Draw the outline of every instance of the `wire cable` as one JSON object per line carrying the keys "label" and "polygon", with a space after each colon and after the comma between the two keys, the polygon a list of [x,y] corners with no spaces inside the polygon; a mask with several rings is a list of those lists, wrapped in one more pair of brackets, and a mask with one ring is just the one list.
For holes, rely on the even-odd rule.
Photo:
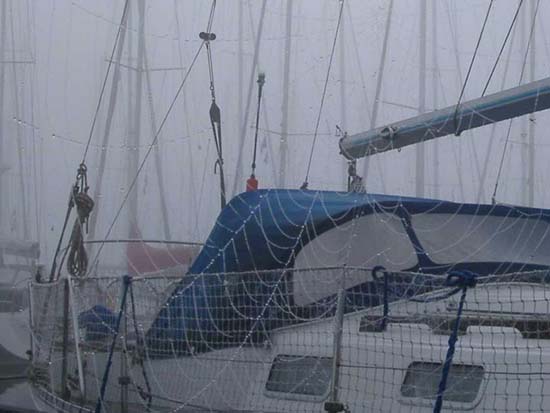
{"label": "wire cable", "polygon": [[520,0],[514,16],[509,28],[502,45],[493,66],[489,76],[485,85],[481,96],[485,96],[487,90],[491,80],[505,47],[510,36],[518,16],[522,5],[525,0]]}
{"label": "wire cable", "polygon": [[[113,60],[114,54],[118,46],[120,35],[125,24],[128,12],[128,0],[126,0],[121,19],[115,39],[109,62],[94,115],[89,135],[80,165],[77,174],[75,182],[71,190],[71,196],[62,229],[54,256],[50,274],[50,282],[52,282],[55,278],[58,257],[73,205],[76,205],[75,200],[75,188],[79,188],[79,181],[81,177],[81,170],[86,168],[85,163],[86,157],[91,144],[94,129],[106,86]],[[79,248],[81,257],[85,257],[85,253],[82,242],[82,224],[86,222],[88,218],[84,221],[77,217],[73,231],[73,235],[79,233],[80,235],[78,244],[80,244]],[[88,188],[87,183],[85,188],[80,188],[87,194]],[[61,262],[63,262],[68,254],[66,250]],[[87,271],[87,256],[86,258],[86,264],[82,270]],[[60,265],[57,273],[59,274],[61,267]]]}
{"label": "wire cable", "polygon": [[92,138],[94,129],[96,124],[97,118],[101,105],[106,87],[107,82],[109,75],[114,60],[114,56],[123,27],[125,29],[126,24],[125,24],[128,12],[128,8],[129,2],[126,0],[124,6],[123,12],[114,43],[110,58],[98,101],[94,115],[87,142],[86,146],[81,163],[85,163],[85,162]]}
{"label": "wire cable", "polygon": [[95,256],[93,263],[89,268],[94,268],[99,258],[99,256],[104,246],[106,241],[110,235],[121,213],[123,208],[129,197],[129,195],[135,186],[138,178],[145,164],[157,142],[160,134],[178,98],[181,93],[186,82],[205,44],[204,40],[198,48],[172,101],[153,139],[151,144],[146,152],[144,157],[119,207]]}
{"label": "wire cable", "polygon": [[457,124],[457,116],[459,108],[461,102],[474,64],[479,48],[488,19],[494,0],[491,0],[488,7],[484,20],[477,42],[466,76],[464,80],[459,98],[456,105],[453,119],[454,123],[455,135],[460,135],[459,126],[461,126]]}
{"label": "wire cable", "polygon": [[[513,118],[509,120],[508,128],[506,138],[500,162],[496,180],[492,196],[492,203],[495,204],[496,202],[496,196],[501,175],[505,156],[509,141],[513,119]],[[535,10],[531,24],[531,28],[526,49],[523,61],[522,68],[518,85],[521,85],[525,71],[526,64],[528,55],[530,48],[534,32],[536,19],[539,10],[540,0],[537,0],[537,2]]]}
{"label": "wire cable", "polygon": [[340,6],[338,19],[334,37],[331,51],[328,69],[326,75],[320,106],[318,113],[314,134],[313,140],[309,156],[308,164],[306,173],[304,181],[300,189],[307,189],[312,160],[318,132],[321,117],[327,90],[329,78],[331,70],[337,40],[343,14],[344,0],[340,0]]}

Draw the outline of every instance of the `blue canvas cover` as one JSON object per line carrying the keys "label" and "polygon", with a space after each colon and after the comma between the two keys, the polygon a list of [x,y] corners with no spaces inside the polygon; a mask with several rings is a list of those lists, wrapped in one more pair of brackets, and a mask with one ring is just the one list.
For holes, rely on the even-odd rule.
{"label": "blue canvas cover", "polygon": [[[220,214],[202,250],[186,275],[161,310],[147,334],[148,349],[173,352],[205,351],[212,348],[234,344],[243,340],[242,333],[248,335],[245,339],[255,339],[251,331],[264,332],[276,326],[266,324],[262,316],[277,299],[273,294],[275,286],[281,295],[282,269],[291,268],[299,251],[318,235],[360,216],[378,211],[391,212],[401,218],[418,257],[418,266],[408,269],[416,272],[419,268],[432,272],[444,272],[460,264],[452,263],[433,263],[424,251],[410,224],[410,215],[422,213],[443,213],[503,216],[509,217],[532,216],[548,221],[550,217],[548,210],[496,205],[462,204],[437,200],[374,194],[321,191],[286,190],[265,189],[241,194],[232,199]],[[243,283],[228,298],[228,283],[232,277],[226,273],[271,270],[269,274],[252,275],[252,281]],[[475,263],[466,268],[482,273],[498,272],[502,263]],[[506,267],[507,271],[538,268],[510,262]],[[240,325],[232,324],[230,311],[238,312],[245,321]],[[249,299],[256,296],[253,306]]]}

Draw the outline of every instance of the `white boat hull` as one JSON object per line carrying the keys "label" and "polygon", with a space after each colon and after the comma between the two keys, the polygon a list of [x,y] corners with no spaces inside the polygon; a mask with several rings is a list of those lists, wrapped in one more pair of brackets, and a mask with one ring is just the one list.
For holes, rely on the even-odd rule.
{"label": "white boat hull", "polygon": [[[274,412],[318,412],[324,410],[324,403],[328,400],[329,378],[323,385],[326,390],[321,394],[301,394],[297,392],[272,391],[268,385],[274,361],[280,355],[302,358],[333,358],[334,317],[272,331],[269,343],[214,350],[200,354],[159,359],[145,358],[143,366],[127,358],[119,351],[115,352],[104,399],[119,404],[122,389],[118,380],[124,370],[122,361],[126,360],[127,374],[130,379],[127,387],[130,410],[143,410],[147,404],[147,393],[153,394],[151,402],[154,409],[188,411],[196,410]],[[449,335],[421,322],[390,323],[385,331],[369,331],[365,328],[370,316],[381,315],[382,307],[345,315],[342,334],[341,358],[338,371],[338,399],[352,411],[406,412],[410,411],[433,412],[434,397],[408,395],[404,388],[407,373],[414,362],[440,366],[447,354]],[[452,365],[478,366],[483,373],[473,396],[467,401],[444,400],[444,407],[451,410],[492,411],[517,411],[544,410],[550,403],[550,339],[526,338],[515,328],[494,326],[470,326],[458,341]],[[550,289],[544,285],[509,283],[479,286],[470,293],[476,298],[466,302],[465,314],[490,312],[498,308],[501,314],[549,314]],[[89,351],[82,347],[86,399],[92,404],[98,397],[108,353]],[[404,301],[391,304],[391,314],[396,317],[414,314],[455,314],[457,296],[428,304]],[[60,383],[60,369],[51,372],[51,382]],[[441,374],[439,367],[431,378],[438,383]],[[73,361],[68,370],[74,375],[77,367]]]}

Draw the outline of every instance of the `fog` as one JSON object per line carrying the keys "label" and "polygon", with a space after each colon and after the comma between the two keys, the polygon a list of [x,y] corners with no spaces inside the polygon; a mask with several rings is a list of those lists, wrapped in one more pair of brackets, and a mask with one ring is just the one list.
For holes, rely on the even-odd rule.
{"label": "fog", "polygon": [[[145,0],[143,64],[137,59],[140,41],[139,0],[128,0],[128,22],[119,67],[110,60],[125,4],[124,0],[4,0],[2,32],[1,126],[0,231],[3,235],[40,241],[42,263],[49,266],[65,217],[71,188],[91,135],[87,159],[89,192],[96,200],[93,238],[129,238],[129,204],[137,205],[136,222],[143,238],[204,242],[220,209],[219,177],[214,171],[217,156],[209,116],[211,97],[206,47],[201,48],[195,64],[192,60],[201,46],[199,33],[206,30],[212,4],[209,0]],[[257,74],[262,71],[266,77],[260,116],[256,175],[261,188],[299,188],[305,179],[341,4],[335,0],[292,0],[217,0],[212,28],[217,37],[211,44],[216,100],[221,110],[224,163],[228,199],[245,189],[245,181],[251,172],[257,102]],[[426,37],[421,38],[421,1],[398,0],[393,3],[384,71],[379,73],[390,0],[345,0],[341,24],[328,80],[308,182],[310,189],[345,190],[347,164],[339,153],[337,127],[351,134],[416,115],[422,110],[421,94],[425,96],[424,112],[457,103],[490,1],[486,0],[426,0]],[[534,207],[550,207],[550,198],[546,192],[550,150],[546,132],[550,125],[548,112],[514,119],[503,158],[509,122],[425,143],[425,196],[461,202],[490,202],[502,157],[502,169],[496,201],[528,206],[529,123],[535,126]],[[550,19],[550,2],[540,1],[533,32],[534,63],[527,51],[535,0],[525,1],[489,84],[487,94],[518,85],[524,68],[522,83],[547,77],[550,62],[549,43],[544,23]],[[494,2],[461,100],[480,97],[518,6],[517,0]],[[370,157],[366,186],[369,192],[415,196],[416,147]],[[285,166],[281,167],[286,50],[288,54],[288,150]],[[113,111],[108,112],[117,70],[120,78]],[[108,75],[93,132],[90,133],[107,70]],[[137,168],[146,157],[131,195],[127,194]],[[147,152],[167,112],[166,120],[154,148]],[[189,74],[170,112],[171,105],[188,70]],[[103,180],[99,185],[102,153],[105,157]],[[374,102],[378,79],[381,83],[379,101]],[[372,122],[374,104],[379,103],[376,123]],[[424,65],[421,61],[422,46],[427,54]],[[110,131],[106,133],[109,116],[113,115]],[[363,159],[357,170],[364,174]],[[291,22],[289,42],[286,27]],[[163,215],[163,199],[168,213]],[[258,42],[260,20],[263,24]]]}

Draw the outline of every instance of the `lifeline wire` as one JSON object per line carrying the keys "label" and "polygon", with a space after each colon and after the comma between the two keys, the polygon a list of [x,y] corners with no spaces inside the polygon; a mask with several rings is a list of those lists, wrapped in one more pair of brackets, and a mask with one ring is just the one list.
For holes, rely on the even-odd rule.
{"label": "lifeline wire", "polygon": [[310,152],[308,164],[305,178],[303,183],[301,189],[307,189],[310,170],[315,146],[323,107],[327,89],[332,64],[337,41],[338,35],[343,13],[344,0],[340,0],[340,7],[337,25],[333,42],[332,47],[329,63],[324,85],[321,101],[316,123],[313,140]]}

